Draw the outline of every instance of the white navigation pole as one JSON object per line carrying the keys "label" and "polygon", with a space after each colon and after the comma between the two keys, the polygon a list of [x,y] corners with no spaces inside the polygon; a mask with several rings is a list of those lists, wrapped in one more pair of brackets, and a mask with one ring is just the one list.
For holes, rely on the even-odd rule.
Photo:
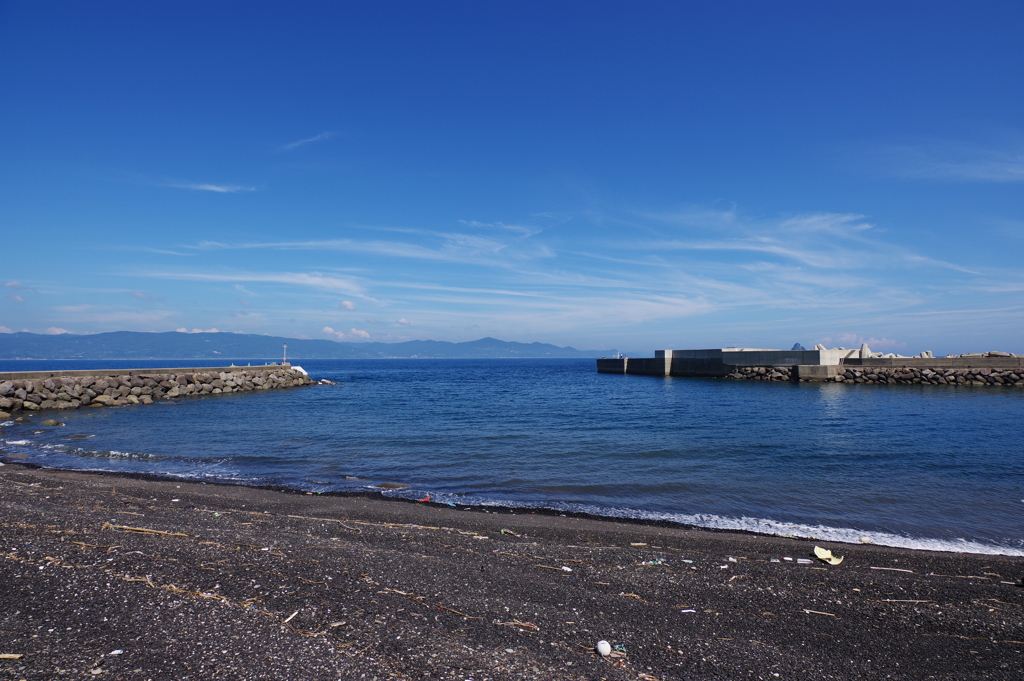
{"label": "white navigation pole", "polygon": [[287,362],[287,345],[285,342],[283,345],[283,362],[281,363],[286,364]]}

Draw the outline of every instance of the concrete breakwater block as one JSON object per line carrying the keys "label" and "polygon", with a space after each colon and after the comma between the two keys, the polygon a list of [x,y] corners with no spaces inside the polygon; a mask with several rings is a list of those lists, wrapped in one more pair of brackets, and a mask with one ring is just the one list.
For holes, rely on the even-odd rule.
{"label": "concrete breakwater block", "polygon": [[119,370],[116,375],[99,372],[77,371],[55,375],[38,372],[38,377],[22,374],[0,380],[0,411],[10,412],[109,406],[119,406],[131,404],[151,404],[156,400],[299,387],[317,384],[303,370],[286,365],[272,365],[265,367],[238,367],[182,369]]}

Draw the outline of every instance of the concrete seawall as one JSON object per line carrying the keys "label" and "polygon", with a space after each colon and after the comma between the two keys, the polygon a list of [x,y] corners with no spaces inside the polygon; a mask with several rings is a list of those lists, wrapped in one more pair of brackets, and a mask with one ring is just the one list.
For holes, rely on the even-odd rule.
{"label": "concrete seawall", "polygon": [[45,410],[76,409],[81,407],[120,406],[130,404],[152,404],[155,400],[300,387],[316,384],[305,372],[288,364],[239,367],[212,367],[152,369],[0,373],[0,418],[8,418],[11,412]]}
{"label": "concrete seawall", "polygon": [[834,351],[818,351],[728,350],[711,350],[658,351],[655,358],[621,358],[596,360],[598,373],[683,377],[714,377],[738,380],[835,382],[861,384],[902,384],[1011,386],[1024,387],[1024,357],[1007,354],[946,357],[833,357]]}

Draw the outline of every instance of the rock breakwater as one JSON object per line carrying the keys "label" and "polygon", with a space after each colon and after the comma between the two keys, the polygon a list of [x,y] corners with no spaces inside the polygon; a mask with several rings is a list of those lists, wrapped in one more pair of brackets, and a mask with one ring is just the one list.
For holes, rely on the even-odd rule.
{"label": "rock breakwater", "polygon": [[789,381],[796,380],[791,366],[771,366],[765,367],[745,366],[743,367],[737,367],[725,377],[730,379],[749,380],[778,381]]}
{"label": "rock breakwater", "polygon": [[975,368],[961,369],[890,367],[866,367],[854,368],[850,367],[833,378],[834,382],[905,384],[956,385],[1013,386],[1024,386],[1024,371],[1001,370],[994,368]]}
{"label": "rock breakwater", "polygon": [[[835,368],[835,375],[812,379],[843,383],[864,384],[913,384],[946,385],[1010,386],[1024,387],[1024,369],[1013,370],[985,367],[978,368],[908,367],[840,366]],[[735,367],[725,378],[737,380],[796,381],[802,380],[792,366]]]}
{"label": "rock breakwater", "polygon": [[285,365],[262,367],[237,367],[209,369],[169,369],[120,371],[108,374],[101,372],[68,372],[76,375],[57,375],[46,377],[20,378],[0,381],[0,412],[73,409],[82,407],[119,406],[131,404],[152,404],[155,400],[290,388],[317,384],[303,370]]}

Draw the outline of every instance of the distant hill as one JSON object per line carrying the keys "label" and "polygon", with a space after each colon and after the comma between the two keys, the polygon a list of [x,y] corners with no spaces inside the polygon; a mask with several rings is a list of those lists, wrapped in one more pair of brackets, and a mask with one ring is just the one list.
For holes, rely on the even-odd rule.
{"label": "distant hill", "polygon": [[458,343],[425,340],[394,343],[369,342],[359,343],[288,338],[249,334],[219,333],[186,333],[176,332],[154,333],[121,331],[88,335],[45,335],[22,332],[10,334],[0,334],[0,359],[231,359],[238,358],[279,360],[282,355],[282,345],[287,342],[289,359],[438,358],[590,358],[615,355],[616,350],[584,351],[542,343],[520,343],[488,338]]}

